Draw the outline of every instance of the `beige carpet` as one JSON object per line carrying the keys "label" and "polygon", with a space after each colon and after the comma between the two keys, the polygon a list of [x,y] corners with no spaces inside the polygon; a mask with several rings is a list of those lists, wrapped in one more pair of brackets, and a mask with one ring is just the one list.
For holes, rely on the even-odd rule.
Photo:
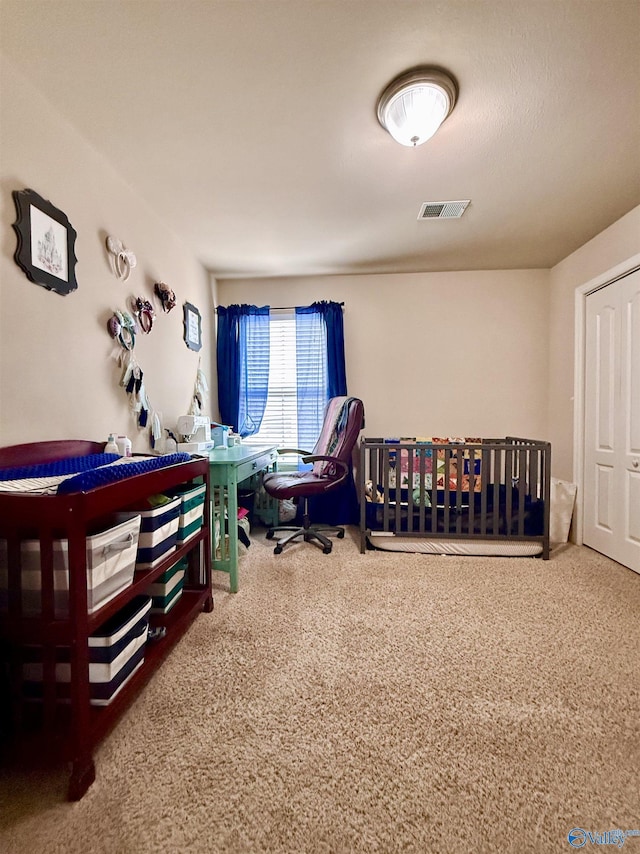
{"label": "beige carpet", "polygon": [[[96,755],[97,780],[80,803],[65,803],[66,773],[3,774],[0,780],[0,851],[4,854],[157,854],[161,852],[283,852],[317,854],[417,852],[571,852],[566,834],[576,826],[591,832],[640,829],[640,576],[584,548],[564,547],[551,560],[471,558],[376,553],[359,554],[355,529],[327,557],[311,545],[300,544],[277,556],[259,533],[242,562],[239,594],[227,594],[226,576],[216,573],[215,612],[199,618]],[[623,850],[640,854],[640,838],[628,838]]]}

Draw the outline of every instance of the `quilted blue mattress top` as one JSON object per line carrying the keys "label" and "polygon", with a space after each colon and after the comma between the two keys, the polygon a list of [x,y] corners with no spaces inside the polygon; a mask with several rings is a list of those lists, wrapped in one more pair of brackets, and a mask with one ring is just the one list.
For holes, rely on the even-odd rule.
{"label": "quilted blue mattress top", "polygon": [[188,453],[178,453],[155,457],[135,458],[127,458],[126,463],[120,462],[121,458],[115,454],[101,453],[75,457],[39,464],[0,469],[0,481],[15,481],[39,478],[64,478],[57,488],[57,494],[68,494],[86,491],[131,477],[192,460]]}

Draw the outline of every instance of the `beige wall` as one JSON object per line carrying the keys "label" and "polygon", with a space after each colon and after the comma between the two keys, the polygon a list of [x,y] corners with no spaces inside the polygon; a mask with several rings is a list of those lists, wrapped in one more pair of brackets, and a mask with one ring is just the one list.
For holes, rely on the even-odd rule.
{"label": "beige wall", "polygon": [[218,297],[220,304],[245,303],[278,306],[304,305],[319,299],[344,301],[348,392],[363,398],[366,410],[366,436],[462,435],[483,436],[523,435],[543,439],[547,437],[548,317],[548,271],[483,271],[477,272],[344,276],[259,280],[218,280]]}
{"label": "beige wall", "polygon": [[578,476],[573,470],[574,434],[573,412],[575,345],[574,322],[576,289],[598,276],[602,275],[640,252],[640,205],[550,270],[550,311],[549,332],[550,340],[549,359],[550,367],[548,401],[549,410],[548,419],[550,440],[552,444],[553,470],[555,475],[561,479],[572,480]]}
{"label": "beige wall", "polygon": [[[152,209],[121,179],[116,169],[91,147],[9,63],[2,62],[0,207],[3,221],[0,287],[0,445],[67,437],[105,440],[109,431],[127,432],[137,451],[148,449],[148,432],[136,428],[124,390],[118,386],[120,372],[113,357],[116,350],[105,325],[115,309],[124,309],[132,295],[145,297],[156,303],[158,314],[150,336],[139,335],[134,352],[143,371],[151,405],[163,415],[165,426],[174,426],[177,416],[189,410],[199,358],[183,341],[183,301],[196,305],[202,313],[203,333],[202,367],[210,381],[212,374],[212,298],[208,275],[166,223],[171,219]],[[78,234],[76,245],[78,290],[63,297],[30,282],[13,260],[17,240],[11,225],[16,219],[11,191],[30,187],[65,212]],[[127,283],[119,282],[111,271],[104,238],[107,234],[117,235],[137,256],[138,264]],[[179,301],[172,313],[163,314],[153,294],[153,285],[159,279],[172,285]]]}
{"label": "beige wall", "polygon": [[[202,364],[211,387],[209,410],[217,417],[213,301],[282,305],[306,304],[317,299],[344,300],[349,390],[366,400],[368,435],[463,434],[496,435],[523,434],[552,440],[555,475],[572,479],[573,435],[574,289],[640,252],[640,206],[549,271],[506,271],[318,277],[294,279],[216,281],[208,276],[169,225],[171,217],[151,208],[118,176],[117,167],[92,148],[8,62],[2,61],[0,208],[4,225],[0,263],[0,444],[72,437],[103,439],[109,431],[128,432],[137,451],[148,449],[148,433],[136,429],[124,391],[118,387],[119,372],[105,324],[115,308],[124,308],[132,294],[153,299],[153,283],[160,278],[175,287],[179,305],[168,316],[160,312],[151,335],[138,337],[135,353],[144,373],[152,406],[161,412],[168,427],[189,407],[199,357],[184,345],[181,306],[185,300],[197,305],[203,316]],[[29,282],[13,260],[15,211],[11,191],[31,187],[64,211],[77,231],[77,291],[63,298]],[[139,265],[124,285],[111,272],[104,244],[105,234],[114,234],[136,253]]]}

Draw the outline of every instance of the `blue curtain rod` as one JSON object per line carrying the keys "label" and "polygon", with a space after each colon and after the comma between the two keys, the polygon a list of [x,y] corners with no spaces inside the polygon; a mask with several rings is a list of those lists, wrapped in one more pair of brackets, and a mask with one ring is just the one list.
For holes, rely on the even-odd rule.
{"label": "blue curtain rod", "polygon": [[[272,310],[293,310],[299,306],[292,306],[278,307],[270,306],[269,308]],[[339,305],[344,308],[345,303],[340,301]]]}

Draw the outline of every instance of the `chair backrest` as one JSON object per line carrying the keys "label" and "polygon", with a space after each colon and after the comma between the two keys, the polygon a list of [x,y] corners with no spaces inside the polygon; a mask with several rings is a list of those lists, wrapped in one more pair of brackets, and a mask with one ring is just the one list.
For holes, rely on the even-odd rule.
{"label": "chair backrest", "polygon": [[[313,455],[323,455],[335,457],[346,463],[350,462],[353,449],[364,423],[364,404],[359,398],[344,396],[331,398],[326,407],[322,429],[313,451]],[[315,474],[319,476],[326,476],[334,473],[334,466],[324,461],[315,462],[313,468]]]}

